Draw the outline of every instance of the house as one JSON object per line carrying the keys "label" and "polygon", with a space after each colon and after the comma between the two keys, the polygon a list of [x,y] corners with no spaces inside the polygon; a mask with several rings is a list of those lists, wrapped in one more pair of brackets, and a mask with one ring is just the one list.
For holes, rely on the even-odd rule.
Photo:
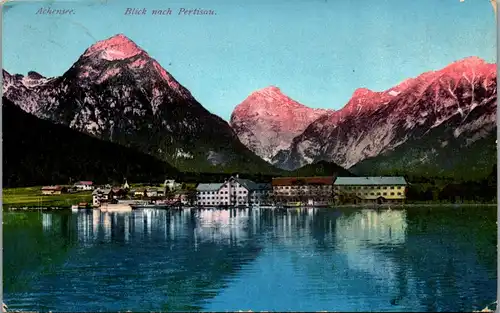
{"label": "house", "polygon": [[144,197],[146,194],[145,189],[139,189],[131,191],[131,195],[132,193],[134,197]]}
{"label": "house", "polygon": [[125,188],[117,187],[116,187],[111,188],[111,189],[113,193],[113,198],[116,199],[123,199],[127,194],[127,190],[123,189]]}
{"label": "house", "polygon": [[196,189],[197,193],[197,204],[203,206],[216,206],[220,205],[225,206],[233,206],[261,204],[265,191],[264,185],[260,185],[250,180],[241,178],[237,175],[230,178],[222,183],[199,184]]}
{"label": "house", "polygon": [[229,205],[229,196],[227,195],[219,194],[219,192],[223,184],[224,183],[201,183],[196,187],[197,195],[197,205],[203,206],[212,205],[220,205],[222,201],[224,205]]}
{"label": "house", "polygon": [[295,204],[311,206],[326,206],[334,200],[334,196],[333,183],[336,177],[332,176],[325,177],[287,177],[273,178],[272,183],[273,195],[275,202],[287,205],[291,205]]}
{"label": "house", "polygon": [[148,188],[146,191],[146,196],[149,197],[157,197],[158,195],[158,189],[156,188]]}
{"label": "house", "polygon": [[172,179],[166,179],[164,183],[164,187],[167,188],[168,186],[169,190],[174,190],[180,188],[181,184],[176,182]]}
{"label": "house", "polygon": [[78,190],[93,190],[94,188],[93,182],[91,181],[81,181],[74,184],[74,188]]}
{"label": "house", "polygon": [[41,191],[43,195],[59,195],[67,191],[67,188],[60,186],[45,186],[41,188]]}
{"label": "house", "polygon": [[169,199],[171,203],[175,203],[176,204],[180,203],[183,205],[188,205],[189,203],[189,198],[187,193],[185,192],[179,192],[177,193],[176,193]]}
{"label": "house", "polygon": [[114,198],[114,194],[112,189],[97,189],[92,192],[93,201],[93,205],[98,207],[101,203],[110,202],[115,199]]}
{"label": "house", "polygon": [[407,183],[404,177],[395,176],[393,177],[337,177],[334,184],[336,196],[336,201],[342,203],[404,203],[406,197]]}

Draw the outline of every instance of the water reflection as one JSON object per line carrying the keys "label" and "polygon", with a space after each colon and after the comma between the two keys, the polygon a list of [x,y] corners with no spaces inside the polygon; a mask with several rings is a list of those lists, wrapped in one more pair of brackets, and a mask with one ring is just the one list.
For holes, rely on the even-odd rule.
{"label": "water reflection", "polygon": [[[195,222],[194,230],[195,242],[195,247],[196,249],[199,243],[209,241],[215,243],[222,243],[224,242],[230,245],[237,245],[249,239],[249,237],[258,231],[257,225],[255,225],[249,229],[250,217],[250,209],[228,210],[216,210],[202,209],[194,214]],[[252,221],[258,218],[258,212],[254,212]]]}
{"label": "water reflection", "polygon": [[[400,267],[398,265],[398,261],[383,252],[404,244],[406,239],[406,231],[407,227],[406,216],[406,212],[402,210],[385,210],[381,211],[367,210],[362,210],[353,214],[346,216],[342,216],[336,220],[336,225],[335,229],[336,245],[345,257],[349,268],[354,271],[359,271],[367,274],[373,283],[380,284],[386,288],[393,289],[398,285]],[[405,268],[406,274],[410,277],[412,276],[411,269]],[[411,294],[415,297],[415,288],[413,291],[405,292],[406,295]],[[403,293],[399,289],[398,294]]]}
{"label": "water reflection", "polygon": [[[36,244],[38,238],[34,232],[32,241],[22,243],[23,236],[11,236],[6,245],[4,273],[15,269],[13,260],[36,255],[51,266],[52,271],[42,270],[31,262],[25,262],[23,270],[32,282],[23,285],[15,284],[13,277],[6,279],[5,295],[10,307],[15,309],[81,311],[160,310],[259,310],[352,311],[367,310],[382,311],[475,309],[495,298],[496,266],[493,255],[486,255],[490,263],[478,264],[477,243],[493,248],[497,244],[483,243],[481,237],[476,237],[477,242],[456,235],[474,226],[471,221],[484,225],[481,213],[474,217],[449,214],[437,223],[436,215],[410,214],[404,210],[329,210],[309,208],[284,211],[248,208],[227,210],[192,209],[184,210],[166,210],[146,209],[123,213],[83,211],[74,214],[48,213],[23,213],[35,222],[24,228],[42,230],[46,241],[52,244],[50,249]],[[6,237],[17,232],[16,224],[12,222],[6,226]],[[18,249],[22,244],[29,245],[31,250]],[[58,245],[52,245],[60,238],[64,238]]]}
{"label": "water reflection", "polygon": [[336,236],[339,242],[359,245],[378,244],[385,244],[400,245],[405,243],[407,226],[406,215],[406,211],[400,210],[383,210],[379,211],[371,210],[362,210],[348,216],[342,216],[336,220]]}
{"label": "water reflection", "polygon": [[45,213],[42,213],[42,226],[44,231],[50,231],[52,227],[52,218],[53,216],[54,215],[43,212]]}

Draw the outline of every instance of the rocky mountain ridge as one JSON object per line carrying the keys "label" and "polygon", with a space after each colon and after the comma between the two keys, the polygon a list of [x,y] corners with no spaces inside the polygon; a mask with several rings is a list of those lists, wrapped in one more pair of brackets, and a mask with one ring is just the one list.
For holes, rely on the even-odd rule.
{"label": "rocky mountain ridge", "polygon": [[477,57],[470,57],[455,62],[440,70],[427,72],[415,78],[408,79],[396,86],[385,91],[377,92],[364,88],[357,89],[350,100],[342,109],[324,114],[314,121],[299,135],[295,137],[289,147],[280,151],[271,161],[276,166],[290,170],[322,160],[334,162],[348,169],[366,159],[372,158],[394,150],[406,143],[424,141],[432,129],[442,126],[453,129],[453,138],[443,138],[441,145],[446,146],[448,141],[458,139],[465,144],[453,147],[458,149],[486,137],[496,130],[496,64],[490,64]]}
{"label": "rocky mountain ridge", "polygon": [[332,110],[318,109],[312,109],[288,97],[276,86],[271,86],[256,91],[249,95],[243,102],[236,106],[231,116],[230,125],[234,129],[240,140],[244,144],[251,150],[269,163],[279,151],[288,148],[295,137],[302,133],[309,124],[321,116],[329,112],[333,112]]}
{"label": "rocky mountain ridge", "polygon": [[27,112],[31,113],[40,118],[64,125],[95,137],[124,145],[164,160],[184,171],[275,171],[273,167],[259,158],[241,143],[227,122],[206,110],[183,86],[154,59],[123,34],[117,35],[96,43],[87,49],[73,65],[62,76],[50,78],[31,72],[25,77],[21,75],[12,75],[3,70],[4,83],[3,88],[4,96]]}

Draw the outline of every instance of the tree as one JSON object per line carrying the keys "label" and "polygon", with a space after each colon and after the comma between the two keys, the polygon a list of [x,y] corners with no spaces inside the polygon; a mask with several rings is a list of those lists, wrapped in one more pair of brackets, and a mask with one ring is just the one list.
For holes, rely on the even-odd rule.
{"label": "tree", "polygon": [[171,193],[171,189],[167,186],[165,184],[164,190],[166,199],[170,199]]}
{"label": "tree", "polygon": [[186,194],[187,200],[189,204],[190,205],[194,205],[197,199],[197,194],[196,190],[188,190]]}

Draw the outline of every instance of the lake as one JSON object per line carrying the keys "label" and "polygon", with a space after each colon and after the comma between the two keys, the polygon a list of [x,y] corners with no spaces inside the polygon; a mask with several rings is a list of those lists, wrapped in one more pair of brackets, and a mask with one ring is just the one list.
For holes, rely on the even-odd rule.
{"label": "lake", "polygon": [[497,208],[492,206],[458,207],[451,206],[372,210],[359,208],[327,209],[297,209],[286,211],[250,209],[216,210],[191,209],[180,211],[149,209],[136,210],[129,213],[102,213],[97,210],[74,213],[67,211],[37,212],[4,212],[3,239],[4,302],[13,310],[70,311],[228,311],[248,310],[299,311],[466,311],[481,309],[497,299]]}

